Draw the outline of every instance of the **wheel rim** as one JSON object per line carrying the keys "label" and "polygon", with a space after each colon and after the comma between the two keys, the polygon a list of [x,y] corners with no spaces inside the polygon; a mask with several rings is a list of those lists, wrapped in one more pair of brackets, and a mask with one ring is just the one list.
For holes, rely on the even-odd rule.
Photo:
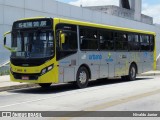
{"label": "wheel rim", "polygon": [[87,75],[85,71],[81,71],[83,72],[80,72],[79,76],[79,80],[81,84],[85,84],[87,80]]}
{"label": "wheel rim", "polygon": [[134,79],[136,75],[136,70],[133,66],[131,69],[131,77]]}

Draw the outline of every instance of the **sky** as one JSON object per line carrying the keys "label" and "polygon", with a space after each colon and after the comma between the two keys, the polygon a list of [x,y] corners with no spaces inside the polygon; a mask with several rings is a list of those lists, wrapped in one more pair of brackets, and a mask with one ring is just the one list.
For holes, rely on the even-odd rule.
{"label": "sky", "polygon": [[[160,24],[160,0],[142,0],[142,13],[152,17],[154,18],[154,23]],[[80,6],[81,3],[84,6],[91,6],[106,5],[119,5],[119,0],[56,0],[58,1],[74,5],[79,6]]]}

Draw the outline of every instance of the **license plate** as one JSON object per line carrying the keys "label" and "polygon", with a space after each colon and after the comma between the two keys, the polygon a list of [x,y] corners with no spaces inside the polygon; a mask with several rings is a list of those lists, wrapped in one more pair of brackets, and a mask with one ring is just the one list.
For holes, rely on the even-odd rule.
{"label": "license plate", "polygon": [[27,76],[22,76],[22,80],[29,80],[29,77]]}

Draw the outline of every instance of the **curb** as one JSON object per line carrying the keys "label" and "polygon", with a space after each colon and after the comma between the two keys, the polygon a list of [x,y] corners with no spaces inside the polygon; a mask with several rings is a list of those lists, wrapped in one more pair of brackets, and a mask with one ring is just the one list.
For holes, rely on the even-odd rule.
{"label": "curb", "polygon": [[156,76],[160,75],[160,73],[144,73],[140,74],[140,76]]}
{"label": "curb", "polygon": [[40,85],[34,84],[23,84],[21,85],[14,85],[10,86],[0,87],[0,92],[5,91],[18,89],[25,88],[36,87]]}

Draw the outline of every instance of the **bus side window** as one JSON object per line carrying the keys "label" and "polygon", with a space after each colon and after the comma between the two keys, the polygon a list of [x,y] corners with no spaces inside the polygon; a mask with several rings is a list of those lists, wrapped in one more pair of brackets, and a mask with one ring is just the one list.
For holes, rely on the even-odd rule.
{"label": "bus side window", "polygon": [[127,34],[123,33],[121,37],[123,38],[121,38],[122,40],[123,46],[123,50],[128,50],[128,41]]}
{"label": "bus side window", "polygon": [[140,36],[141,50],[144,51],[150,51],[150,47],[149,36],[147,35],[140,35]]}
{"label": "bus side window", "polygon": [[80,47],[81,49],[85,49],[86,48],[85,39],[86,38],[85,31],[82,29],[80,29]]}
{"label": "bus side window", "polygon": [[153,51],[154,49],[154,36],[150,36],[150,50]]}
{"label": "bus side window", "polygon": [[114,45],[113,32],[108,30],[101,30],[99,31],[100,37],[100,50],[114,50]]}
{"label": "bus side window", "polygon": [[136,34],[129,33],[128,35],[128,39],[129,49],[131,51],[140,50],[139,40],[139,36]]}
{"label": "bus side window", "polygon": [[124,33],[116,32],[114,36],[115,40],[116,51],[117,50],[128,50],[128,41],[127,38],[128,40],[127,35],[128,34]]}
{"label": "bus side window", "polygon": [[83,50],[98,50],[98,38],[97,29],[88,27],[80,27],[80,49]]}

